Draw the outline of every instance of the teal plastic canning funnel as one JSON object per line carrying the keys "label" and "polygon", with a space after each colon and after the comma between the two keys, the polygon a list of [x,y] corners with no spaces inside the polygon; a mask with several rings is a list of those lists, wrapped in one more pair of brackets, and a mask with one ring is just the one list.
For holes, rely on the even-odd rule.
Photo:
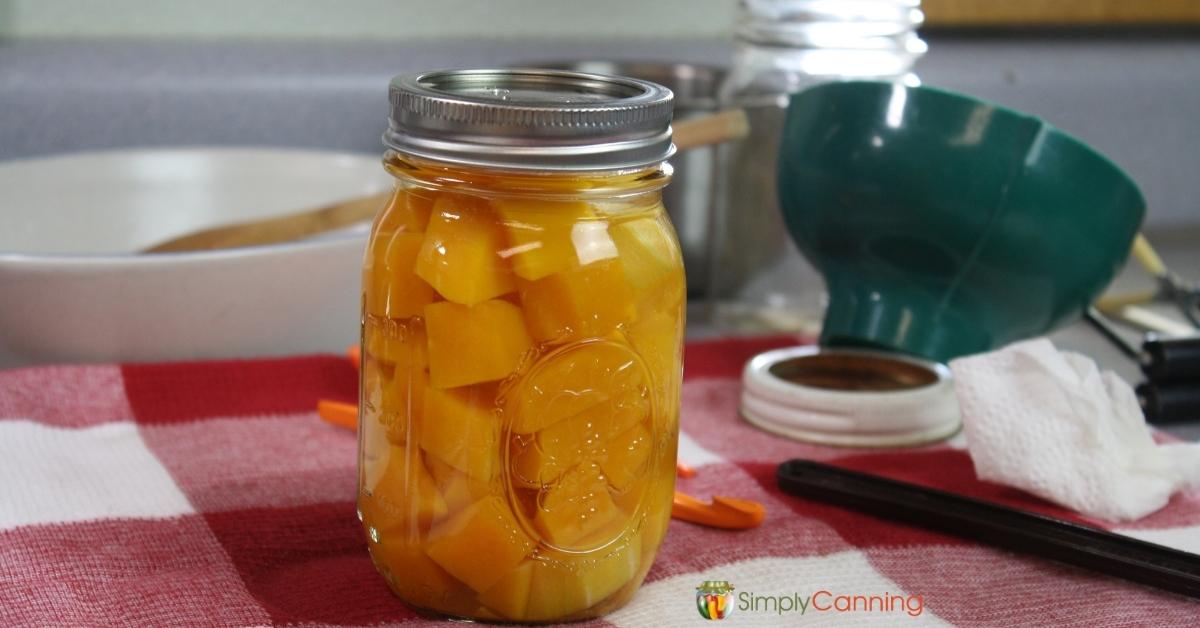
{"label": "teal plastic canning funnel", "polygon": [[1145,212],[1145,202],[1134,181],[1101,154],[1036,117],[939,89],[874,82],[845,82],[820,85],[791,97],[779,161],[779,193],[787,225],[799,248],[825,277],[830,298],[821,338],[822,345],[872,347],[945,361],[1050,331],[1074,319],[1101,293],[1126,259]]}

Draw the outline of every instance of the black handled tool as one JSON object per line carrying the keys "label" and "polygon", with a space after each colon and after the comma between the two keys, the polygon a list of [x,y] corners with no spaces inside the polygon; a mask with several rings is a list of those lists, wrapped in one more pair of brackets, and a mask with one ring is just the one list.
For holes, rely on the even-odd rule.
{"label": "black handled tool", "polygon": [[1105,531],[946,492],[803,460],[791,460],[780,465],[776,474],[780,489],[794,495],[834,504],[878,516],[1085,568],[1200,599],[1200,556]]}
{"label": "black handled tool", "polygon": [[1147,420],[1156,424],[1164,424],[1200,420],[1200,382],[1167,383],[1163,384],[1151,381],[1139,385],[1136,389],[1138,399]]}
{"label": "black handled tool", "polygon": [[1143,372],[1150,381],[1159,383],[1185,381],[1200,382],[1200,336],[1166,339],[1149,334],[1143,345],[1139,360]]}

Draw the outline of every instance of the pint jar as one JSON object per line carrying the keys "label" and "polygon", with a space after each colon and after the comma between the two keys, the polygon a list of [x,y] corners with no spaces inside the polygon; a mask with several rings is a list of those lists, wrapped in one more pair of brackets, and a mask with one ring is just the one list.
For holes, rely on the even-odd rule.
{"label": "pint jar", "polygon": [[625,604],[641,583],[665,534],[674,490],[685,285],[679,246],[661,203],[661,190],[669,181],[671,93],[656,84],[618,77],[542,70],[474,70],[405,75],[392,80],[384,166],[397,180],[394,195],[374,221],[364,261],[358,507],[373,562],[397,596],[419,611],[458,618],[536,622],[564,621],[598,616]]}

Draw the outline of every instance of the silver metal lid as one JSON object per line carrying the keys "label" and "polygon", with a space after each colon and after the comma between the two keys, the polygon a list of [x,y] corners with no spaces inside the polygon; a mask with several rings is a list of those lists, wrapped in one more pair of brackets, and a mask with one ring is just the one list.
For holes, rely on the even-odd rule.
{"label": "silver metal lid", "polygon": [[591,170],[647,167],[671,157],[675,149],[671,141],[672,91],[652,82],[622,77],[557,70],[523,69],[485,69],[440,71],[396,76],[391,82],[389,127],[382,140],[391,149],[421,157],[459,164],[523,170]]}

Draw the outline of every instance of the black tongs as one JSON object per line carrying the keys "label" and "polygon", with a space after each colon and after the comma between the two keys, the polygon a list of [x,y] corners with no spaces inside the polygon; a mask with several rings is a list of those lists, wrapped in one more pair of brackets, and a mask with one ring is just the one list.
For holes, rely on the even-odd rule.
{"label": "black tongs", "polygon": [[890,520],[899,521],[1023,553],[1054,560],[1200,599],[1200,556],[1106,531],[937,490],[805,460],[793,460],[781,464],[776,475],[780,488],[787,493],[849,508]]}

